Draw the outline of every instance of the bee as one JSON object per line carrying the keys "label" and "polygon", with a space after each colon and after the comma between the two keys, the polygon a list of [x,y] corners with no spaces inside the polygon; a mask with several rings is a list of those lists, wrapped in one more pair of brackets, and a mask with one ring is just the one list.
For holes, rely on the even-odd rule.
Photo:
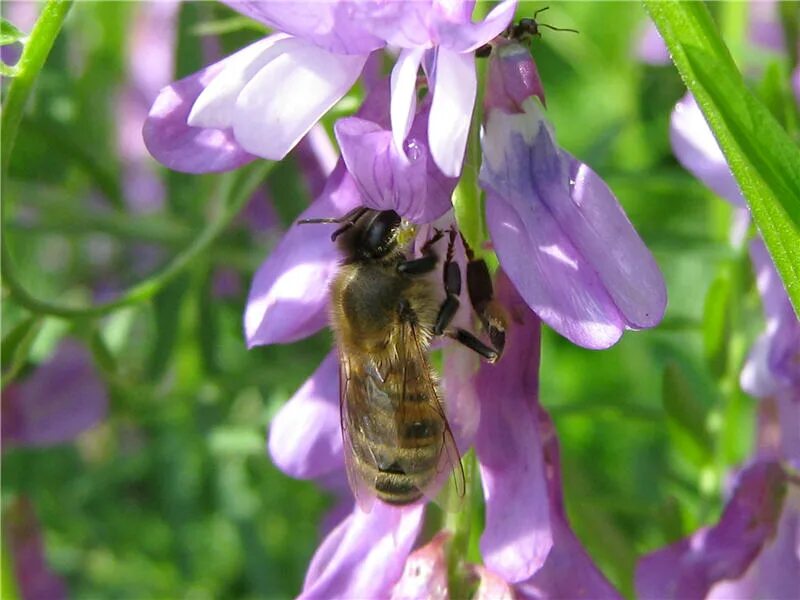
{"label": "bee", "polygon": [[[494,347],[490,347],[467,330],[450,327],[459,305],[461,270],[452,257],[456,231],[450,228],[447,253],[442,272],[446,300],[439,302],[435,284],[428,276],[440,263],[433,246],[446,235],[439,229],[423,246],[419,258],[409,258],[405,250],[416,231],[393,211],[377,211],[360,207],[338,219],[309,219],[302,223],[342,223],[333,235],[343,258],[331,286],[331,321],[340,358],[340,413],[347,477],[359,505],[368,511],[374,498],[393,505],[408,505],[425,496],[432,497],[450,473],[458,496],[464,495],[465,480],[458,450],[443,407],[436,376],[428,356],[432,338],[444,335],[459,341],[491,363],[500,357],[504,343],[504,320],[496,309],[487,312],[486,321]],[[469,287],[473,305],[491,306],[491,280],[484,262],[485,278]],[[483,262],[472,260],[469,266]]]}

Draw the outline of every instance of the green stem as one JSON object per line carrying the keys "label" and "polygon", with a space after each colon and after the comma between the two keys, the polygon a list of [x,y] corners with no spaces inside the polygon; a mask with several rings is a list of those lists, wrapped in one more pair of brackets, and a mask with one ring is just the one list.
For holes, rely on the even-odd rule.
{"label": "green stem", "polygon": [[180,253],[158,273],[135,285],[115,299],[104,303],[84,306],[69,306],[40,299],[34,296],[22,285],[14,268],[6,238],[3,236],[2,247],[3,278],[12,296],[24,307],[35,313],[69,318],[92,317],[101,316],[121,307],[150,299],[168,283],[192,264],[194,260],[209,248],[250,198],[259,184],[263,181],[274,163],[259,163],[237,173],[223,176],[220,195],[224,205],[219,216],[211,221],[191,244]]}
{"label": "green stem", "polygon": [[43,9],[25,45],[17,67],[17,72],[11,83],[3,109],[1,124],[0,144],[2,148],[2,157],[0,164],[4,179],[7,174],[8,165],[27,101],[36,80],[71,7],[73,0],[49,0]]}

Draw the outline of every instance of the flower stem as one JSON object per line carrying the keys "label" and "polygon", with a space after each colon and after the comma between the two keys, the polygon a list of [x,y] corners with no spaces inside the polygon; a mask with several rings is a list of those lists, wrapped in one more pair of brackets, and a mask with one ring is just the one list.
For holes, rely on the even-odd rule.
{"label": "flower stem", "polygon": [[6,176],[10,158],[22,118],[24,109],[35,82],[48,56],[56,38],[73,3],[73,0],[49,0],[44,7],[25,45],[16,70],[16,75],[12,80],[3,108],[1,125],[0,142],[2,149],[2,157],[0,163],[4,180]]}
{"label": "flower stem", "polygon": [[15,269],[5,234],[2,238],[3,279],[11,294],[21,305],[35,313],[69,318],[92,317],[101,316],[121,307],[150,299],[178,275],[192,265],[195,259],[206,251],[216,240],[249,199],[275,163],[259,162],[236,173],[228,174],[221,178],[218,195],[224,203],[218,216],[207,225],[192,242],[160,271],[154,275],[135,285],[115,299],[104,303],[82,306],[70,306],[40,299],[32,295],[22,284]]}

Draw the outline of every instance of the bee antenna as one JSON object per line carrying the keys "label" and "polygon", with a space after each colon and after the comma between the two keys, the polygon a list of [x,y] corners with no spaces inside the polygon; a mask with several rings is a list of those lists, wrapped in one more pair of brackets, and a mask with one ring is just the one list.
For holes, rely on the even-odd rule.
{"label": "bee antenna", "polygon": [[579,31],[574,29],[568,28],[561,28],[557,27],[544,23],[538,23],[538,27],[544,27],[554,31],[566,32],[570,32],[574,33],[579,34]]}
{"label": "bee antenna", "polygon": [[544,6],[546,7],[541,8],[534,12],[533,19],[535,20],[537,16],[541,13],[546,11],[549,10],[550,7],[548,6]]}

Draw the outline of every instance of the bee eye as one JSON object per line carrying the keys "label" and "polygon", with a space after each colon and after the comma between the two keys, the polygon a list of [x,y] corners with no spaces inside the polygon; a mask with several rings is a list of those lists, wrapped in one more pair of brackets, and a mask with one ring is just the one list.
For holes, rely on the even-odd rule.
{"label": "bee eye", "polygon": [[376,214],[372,221],[367,226],[363,233],[361,249],[367,255],[371,257],[379,257],[384,255],[392,248],[394,232],[401,223],[401,217],[394,211],[383,211]]}

